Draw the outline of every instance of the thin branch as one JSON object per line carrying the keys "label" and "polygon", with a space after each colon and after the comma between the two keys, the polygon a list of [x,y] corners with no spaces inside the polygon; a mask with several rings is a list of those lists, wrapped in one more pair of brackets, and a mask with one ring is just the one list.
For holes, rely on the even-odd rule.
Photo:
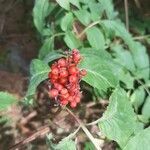
{"label": "thin branch", "polygon": [[145,35],[141,36],[133,37],[134,40],[140,40],[150,38],[150,35]]}
{"label": "thin branch", "polygon": [[98,144],[92,135],[82,122],[74,115],[72,111],[70,111],[67,107],[65,108],[69,113],[70,114],[73,116],[80,126],[85,133],[94,145],[97,150],[101,150],[100,146]]}
{"label": "thin branch", "polygon": [[56,37],[59,36],[65,35],[65,33],[63,32],[59,32],[61,33],[57,33],[52,36],[51,35],[51,39]]}
{"label": "thin branch", "polygon": [[87,123],[86,126],[89,126],[94,125],[100,122],[101,118],[98,119],[90,123]]}
{"label": "thin branch", "polygon": [[78,36],[78,38],[82,37],[85,32],[92,27],[100,23],[100,19],[99,21],[96,21],[92,23],[83,30]]}
{"label": "thin branch", "polygon": [[49,131],[50,133],[50,130],[49,125],[45,125],[45,126],[39,129],[38,130],[38,131],[32,134],[32,135],[25,139],[16,144],[9,148],[9,150],[14,150],[26,144],[27,144],[32,141],[39,137],[46,135]]}
{"label": "thin branch", "polygon": [[134,0],[136,5],[139,9],[141,9],[141,5],[139,1],[140,0]]}
{"label": "thin branch", "polygon": [[150,92],[148,88],[142,83],[144,82],[142,82],[138,79],[136,79],[139,84],[141,84],[149,96],[150,96]]}
{"label": "thin branch", "polygon": [[128,0],[124,0],[125,14],[126,28],[129,32],[129,22],[128,9]]}

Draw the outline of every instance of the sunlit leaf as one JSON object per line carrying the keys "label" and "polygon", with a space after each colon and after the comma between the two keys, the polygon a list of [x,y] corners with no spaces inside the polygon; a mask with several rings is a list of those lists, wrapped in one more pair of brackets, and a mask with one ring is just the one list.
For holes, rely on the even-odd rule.
{"label": "sunlit leaf", "polygon": [[80,41],[72,32],[67,32],[67,33],[64,38],[64,40],[68,47],[72,49],[75,48],[79,48],[81,46],[81,42]]}
{"label": "sunlit leaf", "polygon": [[61,27],[63,31],[67,31],[65,30],[71,29],[73,20],[73,14],[70,12],[66,14],[63,18],[61,22]]}
{"label": "sunlit leaf", "polygon": [[103,51],[105,44],[105,42],[103,34],[100,29],[96,27],[93,27],[91,28],[86,31],[87,37],[88,40],[91,46],[96,49],[100,49],[101,50],[102,49]]}
{"label": "sunlit leaf", "polygon": [[149,149],[150,139],[150,127],[147,128],[141,131],[130,139],[126,146],[122,149],[124,150],[149,150],[150,148]]}
{"label": "sunlit leaf", "polygon": [[71,9],[70,8],[69,0],[56,0],[57,3],[63,8],[67,10]]}
{"label": "sunlit leaf", "polygon": [[128,141],[130,136],[134,133],[134,130],[136,126],[136,116],[132,107],[130,103],[126,93],[123,89],[119,88],[116,88],[116,89],[112,94],[110,98],[110,103],[103,115],[103,116],[100,121],[99,124],[100,129],[103,134],[107,136],[106,137],[117,142],[121,147],[124,147],[127,142]]}

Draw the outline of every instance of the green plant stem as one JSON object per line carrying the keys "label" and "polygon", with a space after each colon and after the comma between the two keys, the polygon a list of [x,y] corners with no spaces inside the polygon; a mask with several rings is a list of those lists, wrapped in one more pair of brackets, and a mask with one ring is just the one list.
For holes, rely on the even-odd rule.
{"label": "green plant stem", "polygon": [[81,127],[79,126],[75,131],[63,139],[66,140],[71,139],[77,134]]}
{"label": "green plant stem", "polygon": [[125,14],[126,28],[128,32],[129,30],[129,22],[128,9],[128,0],[124,0]]}
{"label": "green plant stem", "polygon": [[56,38],[54,37],[65,35],[65,33],[63,32],[59,32],[61,33],[57,33],[52,36],[51,35],[51,39]]}
{"label": "green plant stem", "polygon": [[82,122],[73,114],[73,112],[66,107],[65,109],[69,112],[68,113],[72,115],[78,123],[82,129],[91,141],[94,145],[97,150],[101,150],[100,146],[98,144],[92,135]]}
{"label": "green plant stem", "polygon": [[148,88],[142,83],[144,82],[142,82],[138,79],[136,79],[139,84],[141,84],[149,96],[150,96],[150,92]]}
{"label": "green plant stem", "polygon": [[78,36],[78,38],[82,37],[82,36],[87,30],[96,25],[100,23],[100,19],[99,21],[96,21],[87,26]]}
{"label": "green plant stem", "polygon": [[150,35],[145,35],[141,36],[133,37],[134,40],[140,40],[150,38]]}
{"label": "green plant stem", "polygon": [[90,123],[87,123],[86,126],[89,126],[94,125],[100,122],[101,118],[98,119]]}

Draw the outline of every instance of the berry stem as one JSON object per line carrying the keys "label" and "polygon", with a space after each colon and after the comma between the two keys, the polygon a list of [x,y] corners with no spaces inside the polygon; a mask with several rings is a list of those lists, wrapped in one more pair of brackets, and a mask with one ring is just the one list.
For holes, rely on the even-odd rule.
{"label": "berry stem", "polygon": [[73,116],[74,118],[78,123],[82,129],[91,141],[94,145],[97,150],[101,150],[100,146],[99,145],[96,141],[94,137],[93,136],[85,126],[81,120],[68,108],[66,106],[65,108],[69,114]]}

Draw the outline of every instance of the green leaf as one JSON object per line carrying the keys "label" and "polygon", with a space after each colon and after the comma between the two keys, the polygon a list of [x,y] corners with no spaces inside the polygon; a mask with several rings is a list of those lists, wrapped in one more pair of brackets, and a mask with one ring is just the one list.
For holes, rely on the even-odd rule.
{"label": "green leaf", "polygon": [[82,24],[86,26],[90,23],[91,19],[90,13],[85,9],[80,9],[82,10],[74,11],[74,13],[75,15]]}
{"label": "green leaf", "polygon": [[114,60],[119,63],[127,69],[131,71],[135,71],[135,67],[134,63],[133,58],[130,51],[123,49],[122,45],[116,44],[114,46],[113,44],[111,48],[114,53],[113,56],[116,58]]}
{"label": "green leaf", "polygon": [[127,96],[127,94],[124,90],[120,88],[116,88],[114,92],[112,94],[110,98],[110,103],[102,117],[99,123],[99,125],[100,129],[105,136],[111,140],[113,140],[117,142],[120,146],[121,148],[124,147],[127,142],[129,138],[134,132],[134,130],[136,126],[136,116],[132,107]]}
{"label": "green leaf", "polygon": [[93,54],[93,52],[83,52],[81,53],[84,59],[81,63],[80,66],[80,67],[86,69],[87,71],[87,75],[82,79],[93,87],[106,92],[109,87],[114,87],[118,84],[118,80],[117,79],[114,75],[109,66],[107,62],[103,56],[100,57],[97,53],[97,56]]}
{"label": "green leaf", "polygon": [[84,150],[94,150],[95,148],[92,142],[85,142],[85,145]]}
{"label": "green leaf", "polygon": [[110,19],[115,19],[118,14],[119,13],[115,11],[114,8],[113,1],[111,0],[99,0],[99,1],[101,5],[101,8],[103,11],[104,9],[109,20]]}
{"label": "green leaf", "polygon": [[56,0],[57,3],[63,8],[67,10],[71,9],[70,8],[69,0]]}
{"label": "green leaf", "polygon": [[35,3],[33,10],[33,15],[34,23],[38,31],[43,35],[44,31],[45,32],[44,30],[46,30],[46,34],[50,35],[51,34],[51,30],[47,27],[46,28],[46,23],[45,19],[55,6],[56,5],[52,4],[50,6],[49,0],[36,0]]}
{"label": "green leaf", "polygon": [[79,39],[77,39],[77,37],[71,32],[67,32],[67,33],[64,38],[64,40],[68,47],[71,49],[75,48],[79,48],[81,45],[81,43]]}
{"label": "green leaf", "polygon": [[150,145],[150,127],[147,128],[141,131],[133,137],[131,138],[127,144],[123,149],[124,150],[150,150],[149,143]]}
{"label": "green leaf", "polygon": [[146,54],[146,49],[141,43],[135,42],[134,45],[134,51],[132,51],[133,57],[135,64],[137,67],[137,71],[136,73],[139,78],[145,78],[143,79],[148,80],[150,77],[150,66],[149,57],[147,53]]}
{"label": "green leaf", "polygon": [[62,57],[64,57],[66,56],[61,53],[60,52],[60,51],[57,52],[56,50],[54,51],[49,52],[43,60],[46,64],[47,64],[52,61]]}
{"label": "green leaf", "polygon": [[69,0],[70,3],[78,8],[80,8],[80,5],[79,0]]}
{"label": "green leaf", "polygon": [[54,43],[53,39],[49,38],[45,39],[45,40],[42,46],[39,51],[39,58],[42,59],[51,51],[53,50],[53,47]]}
{"label": "green leaf", "polygon": [[44,80],[48,78],[48,74],[50,71],[50,67],[42,61],[37,59],[35,59],[31,62],[30,69],[31,77],[30,82],[26,96],[30,96],[34,94],[38,85]]}
{"label": "green leaf", "polygon": [[73,19],[73,14],[70,12],[66,14],[63,18],[61,22],[61,29],[64,31],[68,30],[72,28],[72,24],[74,17]]}
{"label": "green leaf", "polygon": [[91,17],[92,21],[96,21],[100,19],[102,16],[103,8],[102,8],[100,3],[94,2],[91,1],[91,3],[90,1],[88,5],[90,9]]}
{"label": "green leaf", "polygon": [[141,88],[136,89],[133,94],[132,94],[130,98],[131,100],[131,102],[135,108],[136,111],[138,111],[138,109],[142,104],[144,101],[145,95],[145,91],[143,87],[139,87]]}
{"label": "green leaf", "polygon": [[[120,81],[124,82],[124,83],[128,89],[133,89],[133,83],[134,79],[126,69],[121,65],[113,60],[111,56],[107,51],[103,50],[99,51],[100,50],[94,50],[93,52],[93,48],[82,48],[80,49],[81,55],[85,56],[83,55],[89,55],[89,57],[96,57],[97,61],[97,64],[101,64],[101,61],[109,67],[109,70],[114,77],[115,75],[115,81],[121,80]],[[84,57],[83,58],[84,60]]]}
{"label": "green leaf", "polygon": [[125,69],[121,69],[120,72],[119,74],[118,72],[118,77],[120,81],[121,81],[125,84],[127,89],[133,89],[134,87],[134,77],[131,76],[129,72],[124,70]]}
{"label": "green leaf", "polygon": [[149,95],[146,99],[146,100],[142,109],[142,115],[147,118],[150,119],[150,97]]}
{"label": "green leaf", "polygon": [[61,140],[58,144],[54,144],[52,141],[53,136],[51,135],[53,134],[49,134],[48,136],[47,134],[47,145],[48,145],[50,150],[76,150],[76,146],[74,141],[73,141],[68,137],[65,138]]}
{"label": "green leaf", "polygon": [[56,150],[76,150],[76,146],[74,141],[70,140],[63,140],[60,142],[59,143],[56,147]]}
{"label": "green leaf", "polygon": [[126,30],[124,25],[121,23],[116,21],[104,20],[105,21],[101,21],[101,25],[105,26],[106,29],[111,32],[114,31],[115,31],[116,36],[118,36],[124,40],[124,41],[128,46],[131,51],[132,56],[136,67],[136,72],[133,73],[140,78],[145,78],[143,79],[148,80],[150,76],[149,74],[150,70],[149,58],[145,48],[141,43],[137,42],[134,41],[131,36]]}
{"label": "green leaf", "polygon": [[6,109],[13,104],[16,103],[17,100],[16,99],[14,96],[6,92],[0,92],[0,111]]}
{"label": "green leaf", "polygon": [[103,51],[105,44],[105,40],[103,35],[99,28],[95,27],[93,27],[91,28],[86,31],[87,37],[88,40],[91,46],[96,49],[100,49],[101,50],[102,49]]}

